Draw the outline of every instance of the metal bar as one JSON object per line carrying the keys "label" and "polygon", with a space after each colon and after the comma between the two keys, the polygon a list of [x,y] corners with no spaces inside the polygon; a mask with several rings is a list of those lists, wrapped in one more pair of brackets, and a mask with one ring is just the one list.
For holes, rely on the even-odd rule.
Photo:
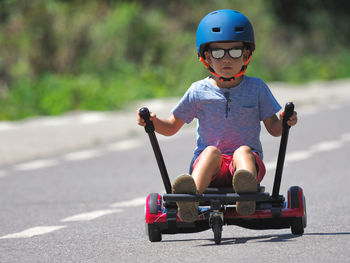
{"label": "metal bar", "polygon": [[278,199],[279,197],[280,186],[281,182],[286,152],[289,133],[290,126],[288,126],[287,122],[292,115],[294,111],[294,105],[292,102],[288,102],[285,106],[283,118],[282,122],[283,128],[280,144],[276,169],[274,182],[272,196],[273,199]]}
{"label": "metal bar", "polygon": [[171,185],[167,170],[165,164],[159,145],[157,138],[155,134],[155,129],[153,124],[150,120],[150,115],[149,110],[145,107],[144,107],[139,110],[140,117],[146,121],[145,131],[148,133],[152,148],[155,155],[156,159],[160,172],[166,192],[166,193],[170,194],[171,192]]}
{"label": "metal bar", "polygon": [[198,194],[194,195],[190,194],[164,194],[163,196],[163,200],[169,202],[197,202],[206,201],[217,200],[225,202],[249,201],[265,201],[269,200],[270,197],[268,193],[236,194],[231,193],[227,194]]}

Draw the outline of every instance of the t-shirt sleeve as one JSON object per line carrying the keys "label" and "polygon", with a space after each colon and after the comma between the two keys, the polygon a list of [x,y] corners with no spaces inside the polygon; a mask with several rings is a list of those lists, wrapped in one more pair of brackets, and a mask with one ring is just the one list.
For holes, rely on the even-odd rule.
{"label": "t-shirt sleeve", "polygon": [[272,93],[268,86],[262,81],[261,84],[259,96],[260,118],[261,121],[264,120],[280,111],[282,107],[280,105],[275,98]]}
{"label": "t-shirt sleeve", "polygon": [[175,116],[183,121],[188,124],[189,123],[196,117],[197,110],[196,109],[195,92],[193,87],[190,87],[172,111],[172,112]]}

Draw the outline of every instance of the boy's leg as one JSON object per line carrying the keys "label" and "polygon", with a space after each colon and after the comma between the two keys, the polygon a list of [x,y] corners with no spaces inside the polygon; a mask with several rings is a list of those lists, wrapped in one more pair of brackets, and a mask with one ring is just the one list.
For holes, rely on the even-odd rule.
{"label": "boy's leg", "polygon": [[[185,193],[188,194],[203,193],[208,186],[211,182],[213,176],[220,170],[222,159],[221,155],[221,151],[215,147],[209,146],[201,153],[200,158],[196,164],[191,176],[187,175],[182,175],[176,178],[173,184],[172,188],[172,192],[175,194]],[[177,202],[178,209],[181,220],[185,222],[195,222],[198,218],[198,203],[184,202]]]}
{"label": "boy's leg", "polygon": [[192,173],[192,176],[194,179],[199,193],[202,194],[210,184],[214,175],[216,175],[220,170],[222,162],[222,155],[220,150],[213,146],[208,146],[201,154],[199,159]]}
{"label": "boy's leg", "polygon": [[[235,171],[232,182],[235,192],[238,193],[257,192],[257,176],[256,163],[254,155],[250,147],[246,146],[243,146],[235,151],[233,159],[233,166]],[[237,202],[236,207],[237,213],[241,215],[252,215],[255,211],[256,205],[255,201],[245,201],[243,202]]]}
{"label": "boy's leg", "polygon": [[[194,181],[192,177],[189,175],[184,174],[177,177],[174,182],[172,188],[172,193],[177,194],[196,194],[197,192],[196,186]],[[178,211],[180,219],[185,222],[193,222],[197,220],[198,218],[198,203],[194,202],[176,202],[178,207]]]}
{"label": "boy's leg", "polygon": [[256,162],[255,157],[250,147],[248,146],[241,146],[241,147],[237,149],[234,153],[233,158],[233,166],[234,170],[244,169],[248,171],[253,174],[254,177],[257,178]]}

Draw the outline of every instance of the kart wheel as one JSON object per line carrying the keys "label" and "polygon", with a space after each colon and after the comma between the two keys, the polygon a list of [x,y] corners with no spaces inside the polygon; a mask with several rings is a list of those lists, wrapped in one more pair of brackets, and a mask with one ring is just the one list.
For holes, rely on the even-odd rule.
{"label": "kart wheel", "polygon": [[304,216],[302,218],[303,227],[306,228],[307,224],[307,219],[306,204],[306,200],[304,194],[303,197],[303,204]]}
{"label": "kart wheel", "polygon": [[222,219],[218,216],[216,216],[212,218],[212,229],[214,233],[214,240],[217,245],[219,245],[221,243],[222,233]]}
{"label": "kart wheel", "polygon": [[162,239],[162,235],[160,229],[157,225],[152,224],[148,224],[146,223],[145,225],[146,233],[148,236],[150,241],[153,242],[160,242]]}
{"label": "kart wheel", "polygon": [[149,213],[152,214],[157,214],[158,210],[158,194],[156,193],[152,193],[150,194],[149,203]]}
{"label": "kart wheel", "polygon": [[296,186],[290,188],[290,196],[291,208],[299,208],[300,202],[299,201],[300,196],[299,194],[301,191],[302,197],[302,203],[304,214],[302,217],[298,217],[294,219],[293,220],[291,224],[291,231],[293,235],[303,235],[304,231],[305,226],[306,228],[307,223],[306,204],[305,197],[301,188]]}
{"label": "kart wheel", "polygon": [[304,231],[304,227],[303,225],[302,218],[296,218],[292,221],[291,226],[291,231],[293,235],[303,235]]}

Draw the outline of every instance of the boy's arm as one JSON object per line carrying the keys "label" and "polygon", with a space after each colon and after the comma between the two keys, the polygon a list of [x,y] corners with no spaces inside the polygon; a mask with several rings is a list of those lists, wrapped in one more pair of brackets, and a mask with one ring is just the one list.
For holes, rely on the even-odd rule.
{"label": "boy's arm", "polygon": [[[267,130],[272,136],[277,136],[275,137],[281,136],[282,132],[282,122],[283,112],[279,113],[280,117],[279,119],[276,114],[273,115],[263,120],[265,126]],[[288,125],[290,126],[294,126],[297,122],[297,112],[294,111],[292,116],[291,116],[287,122]]]}
{"label": "boy's arm", "polygon": [[151,118],[155,127],[156,132],[166,136],[170,136],[175,134],[184,124],[184,122],[172,114],[169,118],[165,119],[160,119],[155,116]]}
{"label": "boy's arm", "polygon": [[276,136],[277,137],[281,135],[282,133],[282,122],[281,120],[282,118],[279,119],[275,113],[274,115],[273,115],[269,117],[264,120],[263,121],[264,124],[267,130],[272,136]]}
{"label": "boy's arm", "polygon": [[[155,114],[151,112],[150,113],[150,120],[153,121],[154,126],[156,132],[163,135],[168,136],[174,135],[184,124],[184,122],[172,114],[169,118],[165,119],[161,119],[157,118]],[[143,119],[138,116],[138,124],[145,127],[145,123]]]}

